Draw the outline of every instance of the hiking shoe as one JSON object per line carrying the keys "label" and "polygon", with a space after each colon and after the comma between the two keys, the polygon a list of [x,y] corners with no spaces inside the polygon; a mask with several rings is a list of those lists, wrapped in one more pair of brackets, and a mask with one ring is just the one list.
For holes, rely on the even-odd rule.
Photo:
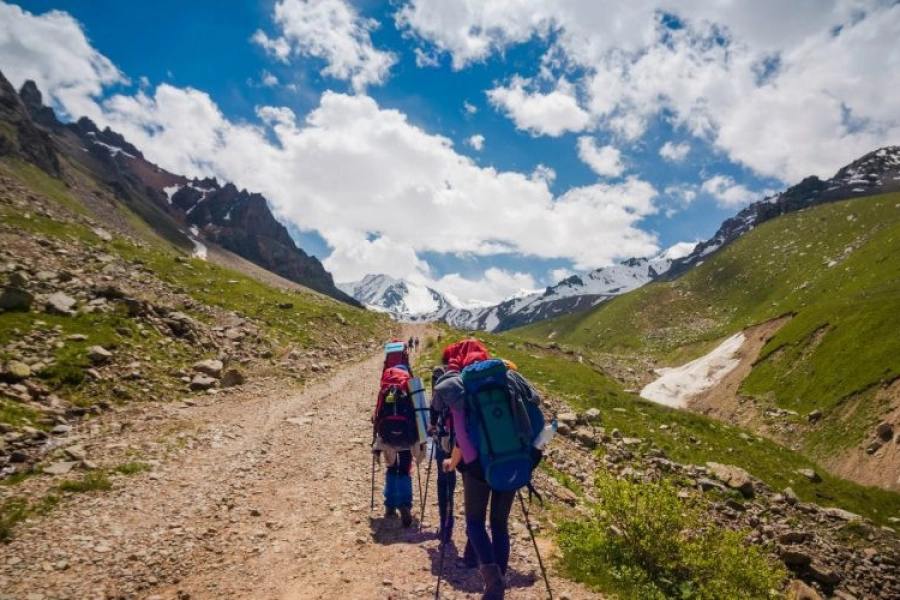
{"label": "hiking shoe", "polygon": [[412,518],[411,509],[407,507],[400,507],[400,513],[402,526],[406,528],[410,527],[412,524]]}
{"label": "hiking shoe", "polygon": [[398,513],[396,508],[388,507],[385,511],[385,518],[393,518],[397,517]]}

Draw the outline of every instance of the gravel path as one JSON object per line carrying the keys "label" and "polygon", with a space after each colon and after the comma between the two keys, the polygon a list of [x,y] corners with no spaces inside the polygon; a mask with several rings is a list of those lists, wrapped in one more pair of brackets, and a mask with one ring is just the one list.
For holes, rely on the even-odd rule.
{"label": "gravel path", "polygon": [[[369,417],[383,357],[375,355],[298,390],[277,381],[259,381],[239,392],[203,396],[187,403],[133,407],[81,426],[87,449],[107,465],[131,458],[151,463],[152,471],[113,478],[113,490],[68,495],[48,516],[23,522],[0,556],[0,599],[167,598],[331,598],[398,599],[434,597],[439,550],[434,520],[436,512],[434,473],[423,525],[404,530],[396,519],[383,520],[380,500],[381,468],[376,472],[376,509],[370,512],[371,468]],[[547,597],[521,513],[514,509],[510,600]],[[455,547],[447,547],[441,598],[480,598],[480,578],[477,571],[457,568]],[[599,598],[551,573],[555,598]],[[455,537],[460,549],[465,536],[459,518]],[[550,542],[539,539],[546,560]]]}

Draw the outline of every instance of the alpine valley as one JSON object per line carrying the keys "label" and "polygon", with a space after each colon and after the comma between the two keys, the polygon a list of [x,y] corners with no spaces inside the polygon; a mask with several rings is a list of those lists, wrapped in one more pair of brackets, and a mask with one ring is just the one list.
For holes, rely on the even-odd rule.
{"label": "alpine valley", "polygon": [[[374,508],[376,471],[369,438],[385,339],[415,335],[425,342],[412,356],[419,373],[439,361],[442,344],[466,335],[434,320],[477,332],[492,354],[509,359],[539,390],[547,416],[557,416],[559,431],[533,476],[546,502],[527,508],[538,528],[514,515],[510,597],[546,598],[533,548],[560,548],[545,564],[558,597],[691,597],[896,598],[900,593],[900,494],[900,178],[900,147],[877,149],[824,182],[813,178],[743,210],[688,256],[636,259],[569,278],[543,291],[480,309],[461,309],[436,291],[377,275],[339,290],[320,262],[299,249],[259,195],[213,179],[192,179],[160,169],[120,135],[84,119],[62,124],[31,83],[17,90],[0,77],[0,545],[0,597],[31,598],[423,598],[435,591],[433,563],[447,547],[436,536],[437,504],[423,498],[418,528],[409,529]],[[741,561],[755,555],[773,580],[757,594],[695,592],[693,571],[674,596],[621,595],[599,576],[607,559],[594,544],[627,540],[628,526],[682,567],[731,576],[737,591],[761,570]],[[680,410],[648,401],[637,393],[665,367],[680,367],[738,334],[747,338],[733,376]],[[462,598],[481,588],[479,571],[449,564],[446,597]],[[619,522],[604,524],[614,505],[609,489],[635,501]],[[456,518],[456,542],[464,540],[465,518]],[[637,569],[638,560],[626,554],[625,569]],[[384,564],[402,566],[386,578]],[[385,312],[416,323],[399,324]]]}

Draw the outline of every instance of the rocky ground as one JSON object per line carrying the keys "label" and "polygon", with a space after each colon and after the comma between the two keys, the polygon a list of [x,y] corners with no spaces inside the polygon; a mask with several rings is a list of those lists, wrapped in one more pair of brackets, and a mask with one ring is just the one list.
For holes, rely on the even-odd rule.
{"label": "rocky ground", "polygon": [[[440,554],[436,536],[434,500],[429,500],[424,520],[405,530],[396,519],[384,520],[376,489],[376,509],[370,512],[371,478],[369,413],[382,359],[380,354],[351,365],[302,389],[290,389],[275,380],[262,380],[237,389],[163,405],[133,405],[108,412],[71,430],[65,443],[79,445],[103,468],[131,460],[145,461],[152,469],[135,475],[112,475],[112,490],[70,495],[46,516],[22,522],[0,560],[0,598],[420,598],[433,596]],[[543,598],[547,595],[521,514],[515,510],[510,598]],[[446,549],[441,598],[478,598],[478,572],[458,567],[456,545]],[[551,583],[557,598],[600,597],[558,577],[551,567]],[[16,486],[37,498],[61,477],[43,476]],[[552,564],[552,543],[539,537],[548,564]],[[465,537],[458,522],[455,540],[459,545]],[[435,499],[432,473],[430,498]]]}
{"label": "rocky ground", "polygon": [[[103,251],[81,239],[27,234],[0,222],[0,309],[47,313],[30,328],[3,332],[0,396],[8,418],[26,410],[37,426],[0,423],[0,505],[21,501],[31,507],[30,516],[12,527],[12,540],[0,546],[0,599],[103,598],[432,598],[441,556],[436,538],[434,473],[424,518],[420,514],[411,530],[371,509],[370,415],[381,364],[380,340],[329,337],[317,345],[282,353],[267,340],[254,319],[195,302],[181,290],[160,280],[144,265]],[[686,494],[705,494],[718,524],[748,529],[748,540],[768,544],[791,571],[796,598],[900,598],[900,543],[895,532],[844,511],[800,502],[790,490],[773,490],[747,473],[725,464],[677,465],[648,442],[605,427],[598,411],[576,414],[550,397],[546,409],[559,413],[560,431],[545,461],[587,490],[581,497],[542,470],[535,475],[548,507],[532,506],[532,519],[556,598],[600,598],[558,573],[552,532],[559,519],[589,514],[593,476],[599,469],[638,481],[676,475]],[[513,549],[510,599],[547,597],[523,514],[516,508],[512,516]],[[0,175],[0,201],[26,216],[81,224],[101,241],[111,235],[89,219],[67,213],[41,196]],[[39,378],[72,345],[91,346],[78,402],[57,395]],[[441,598],[479,598],[480,577],[455,563],[463,536],[461,519],[444,562]],[[106,311],[124,315],[111,346],[92,348],[91,332],[67,335],[59,321]],[[424,327],[402,332],[426,339]],[[128,234],[105,223],[117,237]],[[87,483],[88,491],[66,488]]]}
{"label": "rocky ground", "polygon": [[[10,311],[12,326],[0,331],[0,478],[33,470],[59,448],[54,440],[86,416],[95,416],[117,404],[150,399],[172,401],[192,392],[228,388],[260,375],[276,373],[300,382],[379,345],[375,338],[363,339],[349,328],[335,328],[311,335],[320,341],[302,346],[273,340],[264,321],[195,300],[181,287],[164,280],[139,258],[124,258],[113,244],[142,248],[147,244],[116,219],[107,219],[102,223],[66,208],[0,174],[0,208],[25,220],[41,221],[43,230],[69,232],[64,235],[38,234],[0,218],[0,312]],[[212,253],[218,262],[248,274],[289,293],[315,294],[279,277],[216,248]],[[194,269],[187,258],[175,255],[171,266],[184,272]],[[293,304],[287,301],[278,310],[289,316]],[[72,458],[55,454],[65,463]]]}

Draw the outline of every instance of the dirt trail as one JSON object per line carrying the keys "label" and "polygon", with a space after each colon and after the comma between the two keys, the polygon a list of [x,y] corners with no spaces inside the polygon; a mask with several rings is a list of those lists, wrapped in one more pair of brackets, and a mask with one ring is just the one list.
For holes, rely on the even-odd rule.
{"label": "dirt trail", "polygon": [[[435,532],[434,472],[423,526],[403,530],[397,519],[383,520],[380,498],[383,470],[376,471],[376,511],[370,512],[371,470],[369,414],[383,356],[378,354],[297,391],[271,380],[239,393],[204,396],[189,404],[158,406],[142,409],[133,423],[112,439],[99,437],[86,445],[92,452],[165,451],[152,471],[115,479],[113,490],[71,495],[47,516],[22,523],[0,559],[0,597],[35,600],[55,598],[349,598],[381,599],[428,598],[434,595],[439,548]],[[547,597],[528,534],[517,509],[512,516],[513,544],[510,599]],[[441,598],[480,598],[478,571],[458,569],[455,549],[447,547]],[[551,575],[555,597],[583,598],[599,597]],[[456,544],[463,544],[462,519],[457,519]],[[103,423],[104,431],[118,423]],[[420,465],[424,481],[427,464]]]}

